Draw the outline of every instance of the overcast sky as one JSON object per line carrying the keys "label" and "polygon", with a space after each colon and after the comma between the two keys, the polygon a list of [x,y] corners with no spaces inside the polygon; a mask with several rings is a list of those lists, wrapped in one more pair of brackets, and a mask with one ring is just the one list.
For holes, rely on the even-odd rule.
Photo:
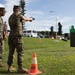
{"label": "overcast sky", "polygon": [[[26,5],[26,11],[27,9],[26,14],[25,16],[28,17],[32,17],[30,16],[35,17],[36,20],[30,23],[31,22],[29,22],[25,24],[26,28],[26,29],[30,30],[28,29],[33,30],[50,30],[50,27],[53,26],[54,26],[54,31],[58,30],[57,29],[57,25],[55,25],[59,22],[61,22],[61,23],[63,27],[62,28],[64,34],[65,32],[68,33],[71,26],[74,25],[75,25],[75,0],[25,0],[27,4]],[[13,5],[17,5],[16,4],[18,5],[20,0],[0,0],[0,3],[5,5],[7,12],[4,18],[4,22],[5,20],[8,24],[8,18],[12,13]],[[52,11],[54,12],[49,12]],[[9,30],[9,27],[8,28]]]}

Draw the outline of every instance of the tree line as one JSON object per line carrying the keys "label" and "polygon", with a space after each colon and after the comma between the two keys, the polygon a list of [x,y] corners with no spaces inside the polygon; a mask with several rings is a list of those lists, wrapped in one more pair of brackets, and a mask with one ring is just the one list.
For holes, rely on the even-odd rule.
{"label": "tree line", "polygon": [[[62,25],[59,21],[58,23],[58,28],[57,35],[60,35],[61,37],[62,33]],[[55,32],[54,31],[54,27],[52,25],[50,28],[50,36],[53,36]]]}
{"label": "tree line", "polygon": [[[54,31],[54,27],[52,25],[50,28],[50,31],[38,31],[38,33],[40,33],[46,37],[50,37],[54,36],[55,37],[56,36],[56,32]],[[62,35],[62,25],[59,21],[58,24],[58,30],[57,35],[63,36]]]}

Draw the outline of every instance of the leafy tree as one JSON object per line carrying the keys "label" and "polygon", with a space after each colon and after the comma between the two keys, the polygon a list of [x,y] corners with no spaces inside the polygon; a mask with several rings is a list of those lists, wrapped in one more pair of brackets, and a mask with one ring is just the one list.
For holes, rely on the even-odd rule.
{"label": "leafy tree", "polygon": [[58,35],[62,35],[62,26],[60,22],[58,22]]}
{"label": "leafy tree", "polygon": [[[20,0],[20,4],[22,11],[21,9],[21,14],[23,15],[27,14],[25,13],[26,9],[25,11],[26,2],[24,0]],[[22,24],[23,27],[22,27],[24,31],[25,26],[25,23],[23,21]]]}
{"label": "leafy tree", "polygon": [[50,28],[51,32],[50,30],[50,35],[52,36],[54,32],[54,29],[52,25]]}
{"label": "leafy tree", "polygon": [[21,9],[21,14],[23,15],[27,14],[25,13],[26,9],[25,11],[26,2],[24,0],[20,0],[20,4],[22,11]]}

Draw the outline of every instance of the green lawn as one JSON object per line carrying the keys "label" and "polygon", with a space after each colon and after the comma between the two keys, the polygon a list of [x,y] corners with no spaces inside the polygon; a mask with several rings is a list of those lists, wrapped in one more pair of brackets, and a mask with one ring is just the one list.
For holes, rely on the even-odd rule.
{"label": "green lawn", "polygon": [[[61,40],[56,41],[56,40],[48,38],[42,38],[40,43],[39,41],[39,38],[30,38],[24,37],[24,55],[25,53],[24,58],[23,66],[28,69],[30,69],[32,60],[32,56],[35,51],[37,55],[38,67],[40,71],[41,69],[42,73],[42,74],[39,75],[75,75],[75,49],[74,47],[70,47],[70,41],[66,42]],[[7,72],[7,61],[9,49],[8,46],[7,41],[6,39],[5,46],[5,51],[3,59],[3,64],[4,62],[5,66],[4,68],[0,68],[0,75],[5,75]],[[13,65],[17,70],[17,55],[15,52],[14,58],[15,56],[14,60],[14,64]],[[17,73],[17,71],[12,73],[6,74],[9,75],[27,75],[25,74],[21,74]]]}

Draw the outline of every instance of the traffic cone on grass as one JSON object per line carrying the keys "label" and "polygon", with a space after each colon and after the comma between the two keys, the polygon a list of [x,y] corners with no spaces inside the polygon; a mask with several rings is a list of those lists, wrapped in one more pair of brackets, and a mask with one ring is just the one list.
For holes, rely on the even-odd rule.
{"label": "traffic cone on grass", "polygon": [[42,39],[40,38],[39,37],[38,42],[42,42]]}
{"label": "traffic cone on grass", "polygon": [[36,53],[34,53],[33,56],[31,68],[32,69],[28,71],[28,74],[34,75],[42,73],[42,72],[38,70],[37,60],[36,55]]}

